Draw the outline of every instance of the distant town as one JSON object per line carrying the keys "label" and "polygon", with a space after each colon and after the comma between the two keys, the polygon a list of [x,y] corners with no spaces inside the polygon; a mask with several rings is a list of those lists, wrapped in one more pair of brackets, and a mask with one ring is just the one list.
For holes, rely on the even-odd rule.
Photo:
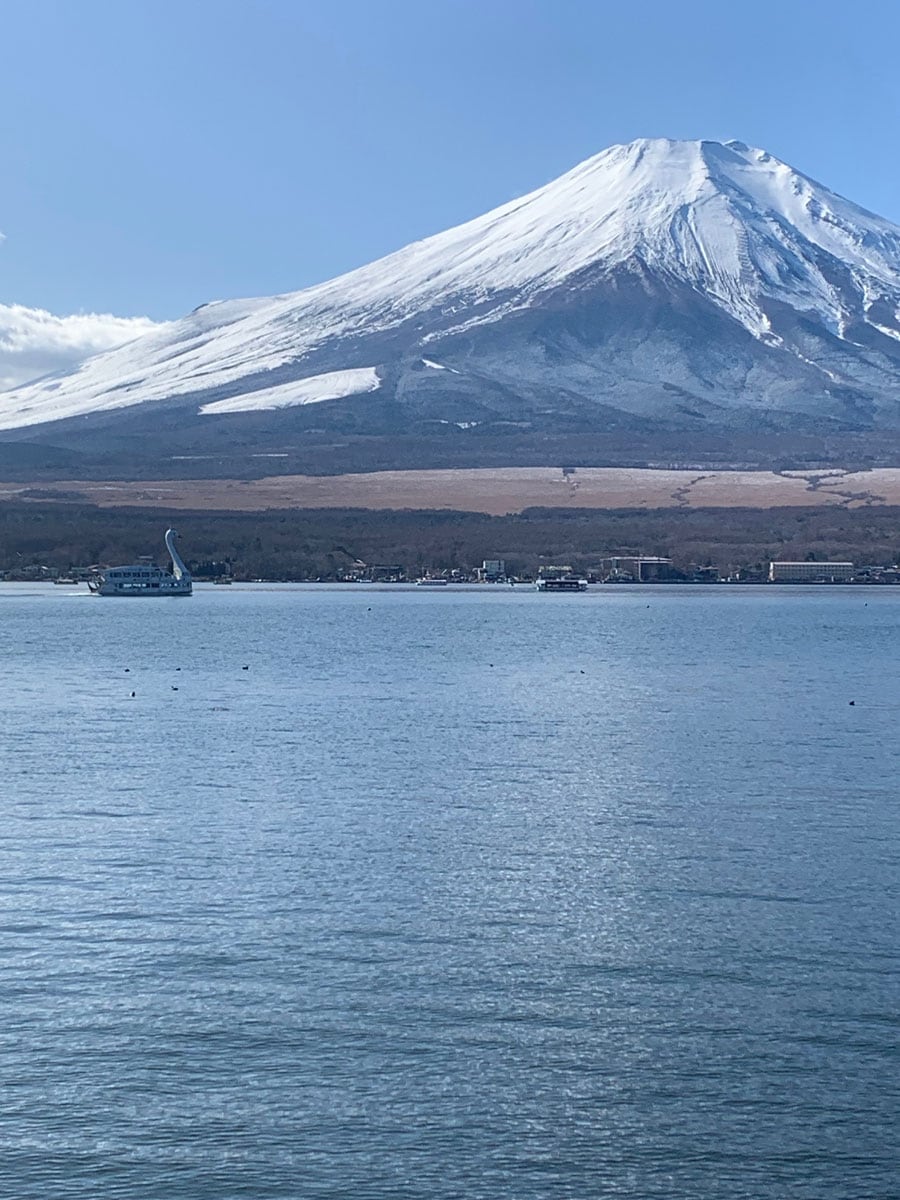
{"label": "distant town", "polygon": [[452,511],[332,509],[221,513],[102,509],[98,507],[28,501],[0,503],[0,578],[12,581],[84,581],[102,567],[138,563],[145,555],[164,562],[163,532],[174,524],[186,562],[197,581],[369,582],[414,584],[420,578],[501,585],[569,574],[596,584],[892,584],[900,581],[900,507],[836,508],[628,510],[533,510],[501,517]]}
{"label": "distant town", "polygon": [[[600,560],[596,569],[587,571],[584,577],[588,583],[601,584],[758,583],[791,584],[801,583],[834,584],[900,583],[900,565],[870,565],[859,567],[848,561],[770,561],[766,571],[740,570],[724,575],[714,564],[679,569],[668,556],[635,555],[610,557]],[[457,569],[444,572],[430,571],[423,577],[431,579],[442,578],[449,582],[518,583],[536,582],[543,578],[565,578],[578,574],[571,564],[554,564],[541,567],[536,575],[515,575],[508,572],[505,559],[486,559],[473,573]],[[410,582],[414,579],[400,566],[368,565],[358,561],[351,570],[338,577],[341,582]]]}
{"label": "distant town", "polygon": [[[333,575],[302,579],[266,578],[235,572],[230,561],[188,562],[195,580],[217,583],[248,582],[304,582],[401,584],[418,583],[444,583],[527,584],[549,580],[582,579],[589,584],[805,584],[883,585],[900,583],[900,565],[857,565],[849,561],[771,560],[765,569],[740,569],[724,575],[715,565],[692,566],[686,569],[678,568],[668,556],[632,555],[601,558],[595,569],[580,572],[571,564],[547,564],[533,574],[512,573],[503,558],[485,559],[476,570],[427,568],[412,572],[401,564],[369,564],[356,559],[348,568]],[[75,585],[86,582],[108,563],[62,568],[38,564],[28,564],[15,569],[0,572],[0,580],[11,582],[41,581],[64,585]]]}

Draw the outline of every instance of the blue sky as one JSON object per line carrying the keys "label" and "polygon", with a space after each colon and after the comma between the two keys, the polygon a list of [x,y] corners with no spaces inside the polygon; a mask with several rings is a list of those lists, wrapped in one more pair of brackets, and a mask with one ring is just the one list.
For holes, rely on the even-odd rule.
{"label": "blue sky", "polygon": [[297,290],[485,211],[550,179],[611,143],[643,136],[738,138],[767,149],[867,207],[900,222],[900,85],[895,56],[900,40],[900,6],[895,3],[738,3],[661,0],[110,0],[33,0],[4,6],[0,18],[0,303],[168,319],[209,299]]}

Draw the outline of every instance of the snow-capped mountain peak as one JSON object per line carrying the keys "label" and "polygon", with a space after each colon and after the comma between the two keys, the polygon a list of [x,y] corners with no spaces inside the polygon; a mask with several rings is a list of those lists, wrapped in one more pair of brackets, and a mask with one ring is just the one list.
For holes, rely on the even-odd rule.
{"label": "snow-capped mountain peak", "polygon": [[[734,379],[726,380],[718,366],[709,378],[684,360],[675,367],[672,347],[648,357],[646,319],[641,334],[645,362],[631,361],[624,378],[645,387],[626,409],[656,414],[660,404],[645,397],[665,383],[722,409],[776,395],[782,407],[799,386],[804,397],[839,387],[878,392],[896,367],[884,361],[900,347],[900,229],[844,199],[765,152],[738,142],[644,140],[605,149],[554,181],[493,211],[325,283],[282,297],[212,303],[127,347],[90,360],[72,375],[0,395],[0,429],[157,401],[180,399],[213,420],[217,414],[304,404],[387,390],[410,401],[416,392],[469,388],[474,400],[486,393],[485,374],[502,389],[525,387],[532,404],[561,386],[591,402],[624,404],[623,377],[612,365],[609,338],[621,343],[638,301],[621,299],[631,280],[654,292],[659,313],[697,306],[694,324],[720,317],[716,345],[736,345],[746,335],[782,357],[750,384],[752,349],[730,350]],[[557,357],[549,375],[533,334],[526,354],[500,351],[508,332],[563,305],[582,307],[578,332],[569,337],[572,361]],[[823,368],[797,320],[842,344]],[[859,328],[880,343],[858,374]],[[421,374],[422,359],[444,363],[451,370]]]}

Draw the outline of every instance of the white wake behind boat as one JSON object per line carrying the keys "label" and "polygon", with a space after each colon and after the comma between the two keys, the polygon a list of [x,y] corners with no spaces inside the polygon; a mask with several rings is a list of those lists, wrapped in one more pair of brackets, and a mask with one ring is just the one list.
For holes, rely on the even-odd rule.
{"label": "white wake behind boat", "polygon": [[175,543],[178,536],[176,530],[168,529],[165,535],[165,543],[172,561],[171,572],[162,569],[147,558],[134,565],[106,568],[89,580],[89,587],[92,593],[102,596],[188,596],[192,594],[192,578],[177,551]]}

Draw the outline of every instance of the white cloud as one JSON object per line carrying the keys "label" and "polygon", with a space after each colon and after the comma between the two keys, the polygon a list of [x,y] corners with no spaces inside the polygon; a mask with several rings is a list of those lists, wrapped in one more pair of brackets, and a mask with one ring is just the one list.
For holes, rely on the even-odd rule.
{"label": "white cloud", "polygon": [[43,310],[17,305],[0,305],[0,391],[14,387],[50,372],[69,370],[91,355],[114,348],[160,327],[148,318],[121,318],[108,314],[82,314],[60,317]]}

